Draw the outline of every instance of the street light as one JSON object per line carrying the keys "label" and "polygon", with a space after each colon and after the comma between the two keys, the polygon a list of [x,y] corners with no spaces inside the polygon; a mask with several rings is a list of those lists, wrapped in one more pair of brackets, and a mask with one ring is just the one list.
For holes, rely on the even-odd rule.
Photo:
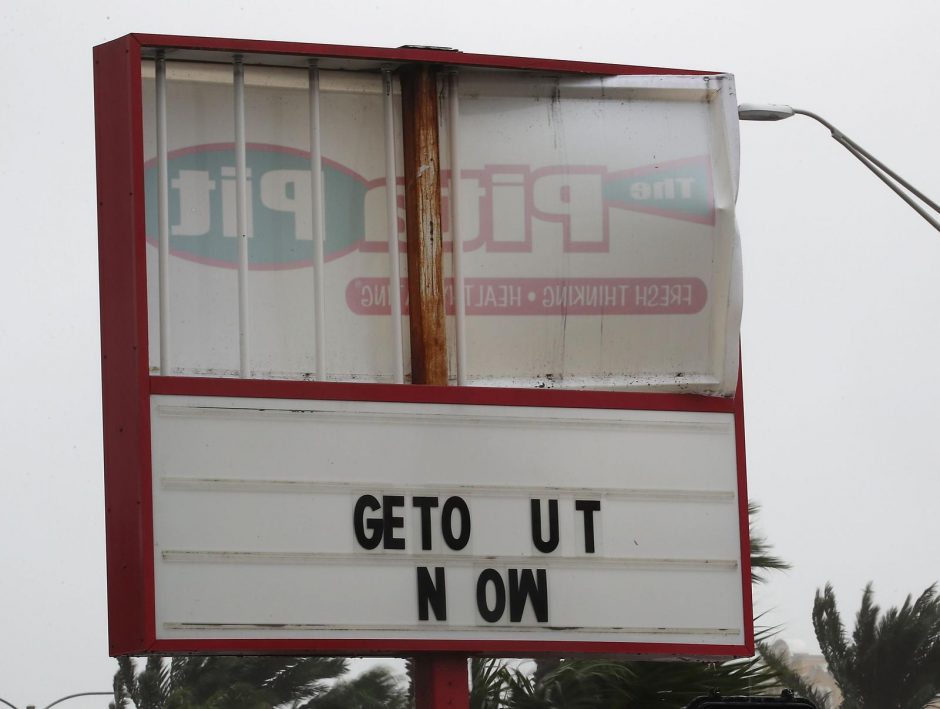
{"label": "street light", "polygon": [[[833,138],[842,145],[938,231],[940,231],[940,222],[923,205],[929,206],[935,214],[940,215],[940,205],[933,201],[829,122],[815,113],[785,105],[769,104],[746,104],[739,105],[738,112],[739,120],[764,121],[776,121],[785,119],[797,114],[811,118],[829,129]],[[916,196],[923,204],[918,203],[911,195]]]}
{"label": "street light", "polygon": [[[45,706],[44,709],[49,709],[54,706],[69,699],[87,696],[113,696],[113,691],[109,692],[87,692],[72,694],[62,697]],[[0,703],[12,708],[13,709],[18,709],[17,707],[4,699],[0,698]],[[35,705],[27,705],[26,709],[35,709]]]}

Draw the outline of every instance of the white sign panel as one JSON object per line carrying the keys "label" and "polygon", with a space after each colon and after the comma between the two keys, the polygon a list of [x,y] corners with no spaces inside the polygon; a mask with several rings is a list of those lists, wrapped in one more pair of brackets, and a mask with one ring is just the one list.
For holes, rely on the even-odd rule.
{"label": "white sign panel", "polygon": [[[446,301],[451,375],[455,376],[454,207],[458,207],[463,274],[467,384],[686,391],[728,396],[737,382],[741,282],[733,208],[737,183],[737,123],[730,76],[562,76],[459,68],[457,93],[441,101]],[[159,331],[157,284],[157,173],[152,64],[144,64],[145,171],[151,368],[158,374],[229,376],[239,372],[235,151],[231,66],[167,61],[168,243],[166,331]],[[395,382],[395,348],[393,318],[408,318],[400,115],[391,117],[398,164],[395,177],[401,282],[392,285],[388,239],[384,90],[379,71],[321,71],[319,98],[325,210],[324,329],[327,380]],[[313,298],[315,293],[308,81],[306,69],[246,66],[245,104],[249,273],[246,288],[250,372],[260,378],[311,379],[317,371]],[[390,288],[401,289],[402,312],[392,313]],[[169,341],[166,371],[159,370],[161,336]],[[457,177],[450,166],[452,141],[461,160]],[[459,110],[442,110],[453,99]]]}
{"label": "white sign panel", "polygon": [[739,488],[734,416],[730,413],[617,410],[435,403],[318,401],[158,395],[151,398],[156,639],[161,640],[285,638],[483,641],[515,640],[740,646],[745,643]]}

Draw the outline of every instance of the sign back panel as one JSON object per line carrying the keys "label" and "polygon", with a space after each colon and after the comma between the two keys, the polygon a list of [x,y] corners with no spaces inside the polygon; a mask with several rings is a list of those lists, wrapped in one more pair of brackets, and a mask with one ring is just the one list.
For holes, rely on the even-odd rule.
{"label": "sign back panel", "polygon": [[[110,639],[112,654],[174,653],[405,654],[448,651],[511,656],[589,653],[655,656],[731,657],[753,652],[742,407],[736,353],[741,281],[732,208],[737,178],[732,77],[699,72],[406,50],[132,35],[95,49]],[[395,371],[396,324],[407,333],[407,269],[402,254],[405,216],[399,203],[400,110],[385,72],[413,61],[441,64],[443,56],[458,80],[441,87],[452,109],[441,122],[451,372],[458,338],[466,345],[465,386],[433,387],[387,384],[409,374]],[[324,214],[314,214],[311,123],[311,59],[317,65]],[[401,312],[393,311],[393,262],[400,261]],[[244,68],[244,96],[231,85],[233,61]],[[318,265],[314,222],[324,224],[323,263]],[[232,105],[245,116],[246,131],[236,137]],[[326,314],[314,316],[322,294]],[[318,362],[317,337],[327,344]]]}
{"label": "sign back panel", "polygon": [[[475,385],[671,391],[731,395],[737,380],[741,281],[733,207],[737,179],[733,84],[730,76],[591,76],[460,67],[455,84],[440,87],[455,109],[441,112],[445,291],[451,374],[457,381],[456,339],[464,340],[466,356],[461,381]],[[142,66],[150,355],[151,370],[164,375],[233,376],[239,374],[239,293],[232,71],[226,64],[167,61],[166,96],[168,239],[166,327],[161,331],[158,254],[158,166],[154,61]],[[323,277],[324,377],[334,381],[407,382],[408,343],[394,340],[393,320],[408,322],[400,105],[389,118],[384,111],[385,88],[380,72],[320,69],[318,82],[325,231]],[[318,371],[314,309],[315,281],[308,71],[298,67],[245,66],[247,269],[245,295],[253,377],[304,380]],[[393,312],[390,258],[399,260],[401,312]],[[395,174],[387,175],[385,121],[391,121]],[[395,372],[395,348],[404,350],[405,372]],[[391,222],[386,206],[391,183],[397,208]],[[395,230],[398,254],[389,256],[389,228]],[[160,363],[161,337],[168,338],[169,359]],[[458,274],[454,241],[458,232],[462,267]],[[459,156],[458,176],[449,163]]]}

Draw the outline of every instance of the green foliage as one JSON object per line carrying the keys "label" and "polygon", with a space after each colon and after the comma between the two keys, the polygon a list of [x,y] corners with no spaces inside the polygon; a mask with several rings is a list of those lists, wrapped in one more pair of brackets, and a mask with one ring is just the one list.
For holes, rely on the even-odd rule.
{"label": "green foliage", "polygon": [[350,680],[336,680],[347,671],[347,661],[341,658],[263,656],[240,657],[224,656],[185,656],[169,658],[150,656],[139,673],[133,659],[126,657],[118,658],[118,670],[115,676],[113,709],[128,707],[139,709],[271,709],[276,706],[300,709],[406,709],[407,695],[386,668],[376,668]]}
{"label": "green foliage", "polygon": [[384,668],[378,667],[365,672],[353,679],[339,681],[326,693],[296,708],[298,709],[406,709],[411,705],[407,690],[401,683]]}
{"label": "green foliage", "polygon": [[790,569],[790,564],[781,558],[771,553],[772,547],[765,537],[757,533],[755,526],[755,518],[761,506],[754,502],[749,502],[748,508],[749,518],[750,558],[752,583],[760,583],[766,581],[768,571],[780,571]]}
{"label": "green foliage", "polygon": [[498,660],[478,658],[471,658],[470,665],[470,703],[471,709],[500,709],[506,706],[514,692],[523,692],[531,688],[531,684],[526,674]]}
{"label": "green foliage", "polygon": [[722,663],[646,661],[580,660],[561,662],[541,673],[528,674],[518,669],[510,668],[495,660],[479,661],[480,667],[474,674],[476,680],[471,698],[471,709],[647,709],[683,709],[696,697],[716,690],[725,695],[769,693],[779,686],[776,675],[755,657]]}
{"label": "green foliage", "polygon": [[879,607],[873,603],[873,589],[870,582],[865,589],[851,641],[847,639],[831,585],[827,584],[823,591],[817,591],[812,616],[818,642],[831,672],[843,694],[843,709],[923,709],[940,697],[940,600],[934,586],[929,586],[915,601],[910,594],[900,608],[893,607],[882,615]]}

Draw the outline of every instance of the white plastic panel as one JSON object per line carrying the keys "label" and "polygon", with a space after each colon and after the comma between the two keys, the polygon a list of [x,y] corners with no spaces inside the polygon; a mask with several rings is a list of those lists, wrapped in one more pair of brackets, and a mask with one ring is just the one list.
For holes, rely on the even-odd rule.
{"label": "white plastic panel", "polygon": [[[416,404],[156,396],[151,398],[157,638],[162,639],[253,638],[399,638],[463,640],[521,639],[741,645],[744,641],[737,471],[732,414]],[[418,568],[443,569],[447,610],[419,618]],[[356,504],[369,494],[383,507],[362,509],[363,532],[371,539],[387,510],[381,541],[372,549],[355,535]],[[532,500],[542,512],[539,541],[551,541],[550,500],[557,504],[557,547],[540,551],[533,529]],[[511,618],[513,573],[517,581],[529,573],[537,588],[524,598],[517,618]],[[432,497],[426,549],[421,504],[414,498]],[[496,585],[506,586],[507,604],[497,616]],[[486,592],[482,610],[476,590],[482,576]],[[465,529],[457,499],[465,504],[470,526]]]}
{"label": "white plastic panel", "polygon": [[733,217],[736,140],[727,127],[726,106],[734,104],[730,77],[677,77],[541,78],[528,75],[465,71],[460,73],[458,141],[462,163],[460,181],[468,379],[477,383],[600,388],[656,387],[729,394],[736,385],[740,271],[733,258],[738,246]]}
{"label": "white plastic panel", "polygon": [[[457,381],[450,156],[459,153],[464,312],[460,341],[466,354],[461,380],[468,384],[675,391],[731,395],[737,381],[741,275],[733,208],[737,182],[737,139],[732,78],[727,76],[544,77],[537,74],[459,69],[459,110],[448,114],[446,80],[441,81],[441,145],[449,356],[452,381]],[[248,343],[252,378],[394,381],[401,379],[396,328],[407,315],[405,258],[399,255],[402,313],[391,312],[385,96],[381,72],[320,71],[320,116],[325,202],[324,362],[317,361],[308,69],[265,68],[245,62],[245,95],[249,204]],[[168,322],[170,372],[159,370],[156,151],[153,64],[143,64],[151,367],[161,374],[238,376],[238,306],[231,66],[167,61],[167,124],[169,188]],[[392,228],[404,249],[403,177],[397,175],[395,201],[400,206]],[[393,150],[400,173],[400,99],[395,95]],[[406,336],[403,368],[410,368]]]}
{"label": "white plastic panel", "polygon": [[[236,203],[232,71],[225,65],[193,65],[167,61],[167,125],[169,156],[170,261],[169,266],[171,370],[162,374],[233,376],[239,374]],[[245,66],[245,130],[247,135],[249,271],[247,280],[250,374],[254,378],[317,379],[313,209],[310,160],[311,142],[308,70]],[[321,71],[319,99],[325,211],[324,330],[326,379],[395,381],[394,330],[388,307],[383,317],[354,316],[347,305],[347,292],[362,274],[388,279],[389,267],[385,187],[385,131],[383,81],[379,72],[356,74]],[[157,202],[151,66],[144,64],[144,105],[148,240],[154,248],[148,249],[151,364],[157,372],[159,347],[156,242]],[[394,151],[400,152],[400,137],[395,134]]]}

